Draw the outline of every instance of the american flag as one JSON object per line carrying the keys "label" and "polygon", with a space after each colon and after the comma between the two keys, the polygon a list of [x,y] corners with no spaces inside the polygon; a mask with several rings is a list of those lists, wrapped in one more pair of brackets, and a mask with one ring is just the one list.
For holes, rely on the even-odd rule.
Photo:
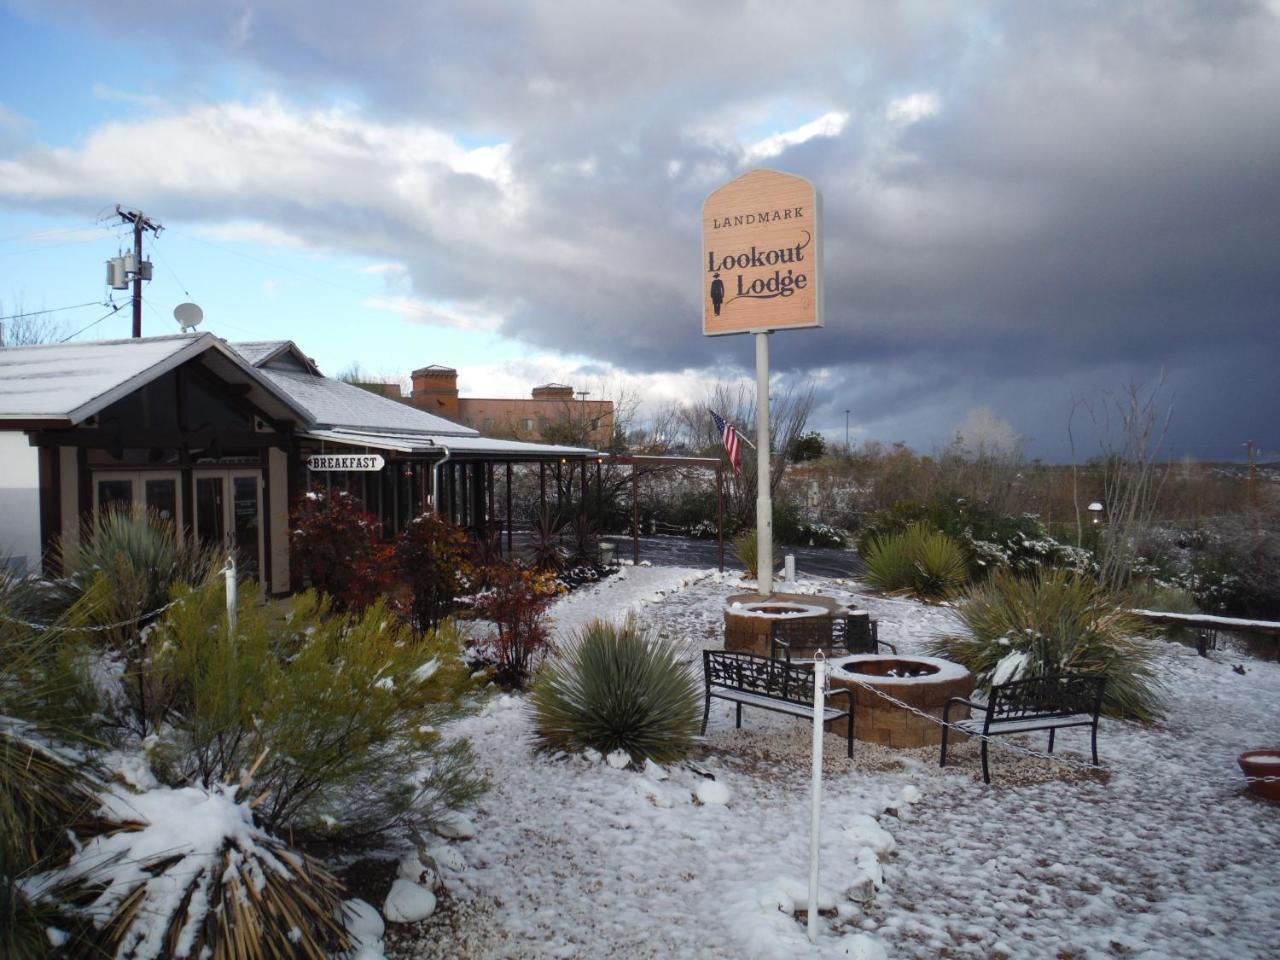
{"label": "american flag", "polygon": [[740,439],[736,428],[712,410],[711,414],[716,427],[720,434],[724,446],[735,474],[741,475]]}

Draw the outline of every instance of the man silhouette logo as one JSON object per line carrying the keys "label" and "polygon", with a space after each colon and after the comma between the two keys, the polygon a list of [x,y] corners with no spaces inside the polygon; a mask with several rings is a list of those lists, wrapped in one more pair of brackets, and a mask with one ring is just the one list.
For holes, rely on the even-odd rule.
{"label": "man silhouette logo", "polygon": [[716,271],[713,275],[714,278],[710,288],[710,294],[715,315],[719,316],[721,312],[721,308],[724,298],[724,283],[719,279],[720,274]]}

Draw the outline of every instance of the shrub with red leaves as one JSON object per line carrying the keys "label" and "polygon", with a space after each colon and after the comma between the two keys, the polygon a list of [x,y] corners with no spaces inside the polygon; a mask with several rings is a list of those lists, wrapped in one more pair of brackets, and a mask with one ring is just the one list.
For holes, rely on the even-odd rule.
{"label": "shrub with red leaves", "polygon": [[471,550],[466,534],[460,527],[434,513],[424,513],[415,518],[396,538],[393,549],[394,564],[399,578],[408,587],[411,597],[410,612],[415,630],[420,634],[435,628],[450,612],[457,597],[462,591],[472,573]]}
{"label": "shrub with red leaves", "polygon": [[496,631],[488,640],[486,652],[494,662],[495,680],[506,687],[522,689],[532,672],[551,649],[552,643],[546,622],[546,612],[551,603],[563,589],[552,577],[523,569],[513,564],[502,564],[490,569],[493,588],[477,597],[475,607],[478,616],[493,623]]}
{"label": "shrub with red leaves", "polygon": [[358,500],[345,491],[334,491],[331,496],[320,492],[308,492],[297,502],[291,538],[291,560],[295,578],[309,581],[312,587],[331,598],[336,607],[343,610],[362,610],[387,590],[390,548],[381,542],[381,523],[377,517],[363,510]]}

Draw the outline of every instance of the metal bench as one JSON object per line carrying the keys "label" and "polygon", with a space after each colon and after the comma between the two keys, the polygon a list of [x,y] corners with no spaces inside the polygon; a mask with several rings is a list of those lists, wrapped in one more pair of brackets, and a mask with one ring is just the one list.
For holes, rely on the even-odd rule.
{"label": "metal bench", "polygon": [[[813,696],[814,678],[812,669],[807,666],[745,652],[704,650],[705,703],[702,733],[706,733],[711,701],[716,698],[732,702],[736,705],[736,727],[741,728],[743,706],[751,706],[788,714],[804,719],[812,718],[814,707]],[[828,704],[835,697],[845,696],[847,706],[843,709],[828,705],[824,709],[824,723],[848,717],[847,756],[853,758],[853,692],[846,688],[827,692]]]}
{"label": "metal bench", "polygon": [[819,649],[828,657],[858,654],[879,654],[883,646],[896,656],[896,646],[878,638],[878,623],[865,611],[850,611],[830,618],[807,617],[777,618],[771,625],[770,656],[776,659],[812,659]]}
{"label": "metal bench", "polygon": [[[1028,679],[993,686],[985,704],[954,696],[946,702],[943,713],[943,724],[950,723],[949,712],[954,704],[968,705],[974,713],[970,718],[956,721],[953,726],[964,733],[981,737],[981,756],[984,782],[989,784],[988,736],[1043,730],[1049,730],[1048,752],[1053,752],[1056,729],[1091,726],[1092,763],[1098,766],[1097,731],[1105,684],[1105,676],[1064,675]],[[945,766],[950,728],[944,725],[942,732],[940,766]]]}

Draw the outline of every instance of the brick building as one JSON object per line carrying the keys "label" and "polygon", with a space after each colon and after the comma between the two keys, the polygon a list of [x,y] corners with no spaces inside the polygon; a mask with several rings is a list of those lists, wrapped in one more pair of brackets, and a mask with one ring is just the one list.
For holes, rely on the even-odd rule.
{"label": "brick building", "polygon": [[561,440],[576,437],[599,449],[607,448],[614,432],[614,406],[612,401],[583,399],[577,396],[572,386],[554,383],[534,387],[529,398],[462,398],[458,393],[456,369],[438,365],[431,365],[412,371],[412,391],[406,402],[419,409],[476,429],[484,436],[516,439],[537,442],[549,437]]}

